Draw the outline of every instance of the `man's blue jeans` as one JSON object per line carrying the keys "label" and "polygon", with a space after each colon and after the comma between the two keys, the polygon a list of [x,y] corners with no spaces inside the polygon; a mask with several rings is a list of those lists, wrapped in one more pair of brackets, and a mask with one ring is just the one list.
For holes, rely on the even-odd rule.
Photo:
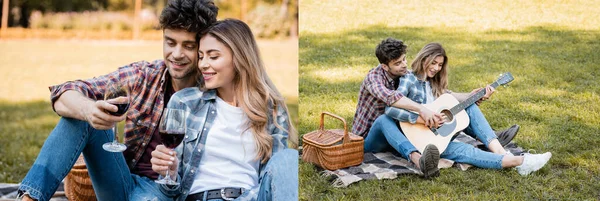
{"label": "man's blue jeans", "polygon": [[114,153],[106,151],[102,148],[103,144],[114,140],[114,133],[110,130],[97,130],[84,121],[68,118],[61,118],[57,125],[47,138],[36,160],[21,184],[19,190],[27,192],[33,198],[42,201],[49,200],[55,192],[63,178],[67,175],[81,153],[83,153],[88,171],[98,200],[169,200],[169,198],[162,194],[159,189],[159,185],[149,178],[131,174],[124,157],[122,153]]}
{"label": "man's blue jeans", "polygon": [[[386,115],[380,115],[374,122],[364,142],[365,152],[379,152],[386,151],[392,148],[408,160],[411,152],[418,151],[403,134],[395,120]],[[442,153],[440,157],[456,161],[457,162],[469,164],[482,168],[502,169],[501,162],[504,155],[495,154],[478,149],[471,145],[460,142],[450,142],[446,150]],[[494,132],[480,110],[477,105],[473,104],[465,109],[470,119],[470,125],[463,131],[468,135],[480,140],[487,146],[492,140],[497,138]]]}

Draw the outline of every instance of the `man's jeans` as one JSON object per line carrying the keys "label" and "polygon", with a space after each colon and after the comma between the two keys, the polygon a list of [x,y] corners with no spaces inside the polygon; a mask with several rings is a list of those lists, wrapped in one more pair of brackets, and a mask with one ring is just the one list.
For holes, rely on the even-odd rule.
{"label": "man's jeans", "polygon": [[102,148],[103,144],[114,140],[114,133],[110,130],[97,130],[90,126],[87,122],[70,118],[61,118],[57,125],[47,138],[36,160],[21,184],[19,190],[27,192],[32,198],[42,201],[49,200],[55,192],[63,178],[67,175],[81,153],[83,153],[88,171],[98,200],[170,200],[159,191],[159,185],[149,178],[131,174],[123,155],[119,152],[115,153],[106,151]]}
{"label": "man's jeans", "polygon": [[[380,115],[374,122],[364,142],[364,148],[365,152],[379,152],[386,151],[392,148],[408,160],[411,152],[418,151],[408,140],[399,128],[397,121],[386,115]],[[465,143],[452,141],[440,157],[456,161],[457,162],[469,164],[482,168],[502,169],[501,162],[503,155],[495,154],[478,149],[471,145]],[[494,132],[480,110],[477,105],[473,104],[465,109],[470,119],[470,123],[464,131],[467,134],[483,142],[487,147],[492,140],[497,138]]]}

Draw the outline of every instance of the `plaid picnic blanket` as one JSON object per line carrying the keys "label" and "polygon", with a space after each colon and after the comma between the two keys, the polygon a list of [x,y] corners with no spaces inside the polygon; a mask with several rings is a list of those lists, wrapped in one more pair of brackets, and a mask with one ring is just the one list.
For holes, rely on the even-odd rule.
{"label": "plaid picnic blanket", "polygon": [[[413,174],[420,175],[422,174],[412,163],[396,154],[389,152],[384,152],[380,153],[365,153],[363,163],[357,166],[336,170],[335,171],[323,170],[321,173],[322,176],[331,178],[333,180],[332,185],[335,187],[346,187],[351,184],[362,180],[383,179],[394,179],[401,175],[408,175]],[[477,140],[461,132],[454,140],[467,143],[480,148],[485,149],[485,145]],[[458,163],[445,159],[440,159],[439,168],[444,168],[455,167],[465,171],[472,165]],[[523,154],[523,149],[512,142],[505,146],[506,149],[515,155]]]}
{"label": "plaid picnic blanket", "polygon": [[[13,200],[17,197],[18,189],[20,184],[8,183],[0,183],[0,201]],[[64,187],[63,182],[61,182],[56,192],[50,200],[51,201],[68,201],[64,193]]]}

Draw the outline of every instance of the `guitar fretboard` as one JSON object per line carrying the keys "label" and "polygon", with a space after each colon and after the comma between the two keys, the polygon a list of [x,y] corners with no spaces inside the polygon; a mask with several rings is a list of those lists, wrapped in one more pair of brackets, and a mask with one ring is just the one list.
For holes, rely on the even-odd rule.
{"label": "guitar fretboard", "polygon": [[[466,100],[451,108],[450,111],[452,114],[456,114],[461,111],[465,109],[467,107],[471,105],[484,96],[486,92],[485,88],[482,88],[484,89],[477,92],[468,98]],[[495,82],[490,85],[494,88],[496,88],[499,86],[499,82]]]}

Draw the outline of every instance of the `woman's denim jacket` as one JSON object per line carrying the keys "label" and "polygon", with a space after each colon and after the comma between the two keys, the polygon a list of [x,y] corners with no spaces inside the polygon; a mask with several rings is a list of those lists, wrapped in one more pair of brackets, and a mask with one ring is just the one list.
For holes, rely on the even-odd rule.
{"label": "woman's denim jacket", "polygon": [[[173,94],[166,108],[172,108],[185,109],[187,116],[187,129],[184,140],[176,149],[177,154],[180,161],[178,171],[178,178],[181,184],[177,186],[173,186],[161,185],[161,191],[169,196],[173,196],[176,200],[181,201],[185,200],[188,194],[198,170],[203,153],[207,135],[217,114],[215,102],[217,97],[216,90],[201,91],[198,87],[192,87],[183,89]],[[267,130],[273,138],[272,155],[281,150],[287,148],[288,126],[289,122],[287,112],[279,106],[276,119],[281,128],[276,127],[271,116],[268,117]],[[258,195],[259,185],[250,189],[245,189],[244,193],[235,200],[256,200]],[[264,169],[265,163],[259,165],[259,184],[265,173]],[[268,114],[273,114],[271,109]]]}

